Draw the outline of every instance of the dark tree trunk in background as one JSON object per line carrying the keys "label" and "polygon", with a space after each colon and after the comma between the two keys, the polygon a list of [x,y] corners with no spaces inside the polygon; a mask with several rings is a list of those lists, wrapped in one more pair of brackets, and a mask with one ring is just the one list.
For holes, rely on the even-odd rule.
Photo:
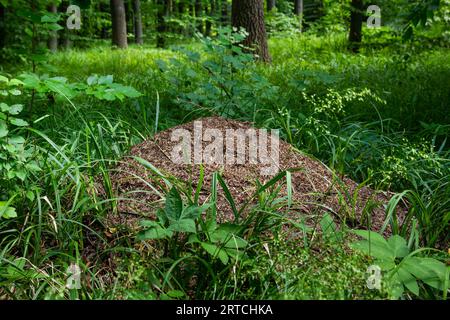
{"label": "dark tree trunk in background", "polygon": [[203,14],[203,9],[202,0],[195,0],[195,10],[196,24],[196,28],[198,32],[203,33],[203,22],[201,18]]}
{"label": "dark tree trunk in background", "polygon": [[126,17],[125,13],[124,0],[110,0],[111,11],[112,21],[112,44],[117,46],[118,48],[125,49],[128,45],[127,40]]}
{"label": "dark tree trunk in background", "polygon": [[302,14],[303,12],[303,0],[294,0],[294,14],[298,16]]}
{"label": "dark tree trunk in background", "polygon": [[[110,7],[107,3],[99,2],[98,5],[98,12],[100,13],[104,13],[109,12],[110,8]],[[102,39],[106,39],[108,38],[109,28],[103,24],[102,23],[100,34],[100,38]]]}
{"label": "dark tree trunk in background", "polygon": [[[184,0],[178,0],[177,10],[178,16],[177,14],[178,19],[182,19],[183,16],[185,12],[185,5]],[[180,25],[181,26],[177,26],[177,32],[179,32],[181,34],[186,35],[186,28]]]}
{"label": "dark tree trunk in background", "polygon": [[178,12],[181,17],[184,13],[185,9],[185,5],[184,0],[179,0],[178,5]]}
{"label": "dark tree trunk in background", "polygon": [[267,0],[267,10],[268,12],[272,10],[276,5],[276,0]]}
{"label": "dark tree trunk in background", "polygon": [[0,3],[0,49],[4,47],[6,44],[6,14],[4,6]]}
{"label": "dark tree trunk in background", "polygon": [[59,12],[60,12],[64,15],[62,20],[60,20],[59,24],[62,28],[60,34],[60,47],[62,47],[66,49],[68,49],[72,47],[72,42],[70,38],[70,30],[67,28],[66,23],[68,16],[66,15],[67,9],[69,5],[69,1],[65,0],[63,0],[60,4],[60,8]]}
{"label": "dark tree trunk in background", "polygon": [[229,20],[228,7],[228,2],[225,0],[221,0],[221,25],[224,26],[228,26],[230,22]]}
{"label": "dark tree trunk in background", "polygon": [[[208,7],[205,7],[205,12],[207,12],[207,15],[209,19],[214,19],[216,10],[216,1],[214,0],[212,1],[211,2],[209,8]],[[205,26],[205,35],[210,36],[211,34],[212,25],[212,21],[211,20],[207,20]]]}
{"label": "dark tree trunk in background", "polygon": [[157,30],[156,47],[161,48],[165,47],[165,39],[164,34],[166,30],[166,26],[164,17],[166,12],[166,0],[157,0]]}
{"label": "dark tree trunk in background", "polygon": [[351,5],[351,13],[350,30],[349,35],[350,49],[355,53],[359,52],[360,44],[361,46],[362,36],[363,10],[364,8],[363,0],[352,0]]}
{"label": "dark tree trunk in background", "polygon": [[140,0],[133,0],[134,23],[135,44],[142,45],[143,43],[143,32],[142,23],[141,8]]}
{"label": "dark tree trunk in background", "polygon": [[249,34],[243,42],[244,45],[248,47],[255,47],[255,51],[261,61],[270,62],[271,58],[269,52],[267,41],[267,37],[264,20],[264,11],[263,0],[232,0],[232,23],[233,27],[244,27]]}
{"label": "dark tree trunk in background", "polygon": [[[57,31],[50,31],[49,33],[49,37],[47,43],[48,49],[52,52],[56,52],[57,50],[58,44],[58,40]],[[57,13],[57,7],[55,3],[51,3],[53,4],[49,4],[47,7],[48,12],[55,14]]]}

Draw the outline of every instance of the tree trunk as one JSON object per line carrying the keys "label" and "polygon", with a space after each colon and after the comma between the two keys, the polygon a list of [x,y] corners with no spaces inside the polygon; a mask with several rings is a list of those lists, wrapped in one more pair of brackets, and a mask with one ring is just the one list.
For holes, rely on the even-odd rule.
{"label": "tree trunk", "polygon": [[276,5],[276,0],[267,0],[267,10],[268,12],[272,10]]}
{"label": "tree trunk", "polygon": [[349,35],[350,49],[355,53],[359,52],[360,47],[362,39],[362,33],[363,11],[364,7],[363,0],[352,0],[351,5],[351,13],[350,30]]}
{"label": "tree trunk", "polygon": [[5,10],[4,6],[0,3],[0,49],[6,46],[6,22],[5,18],[6,18]]}
{"label": "tree trunk", "polygon": [[184,0],[179,0],[178,5],[178,11],[180,18],[184,13],[185,9],[185,5]]}
{"label": "tree trunk", "polygon": [[209,8],[208,7],[205,7],[205,13],[206,11],[209,19],[206,22],[205,27],[205,35],[210,36],[211,34],[212,24],[212,20],[209,20],[215,18],[215,9],[216,1],[214,0],[212,1],[211,2]]}
{"label": "tree trunk", "polygon": [[119,48],[124,49],[128,46],[127,40],[126,17],[125,13],[124,0],[110,0],[111,11],[112,21],[112,44]]}
{"label": "tree trunk", "polygon": [[254,47],[259,59],[265,62],[270,62],[271,58],[269,52],[267,41],[267,37],[264,20],[264,11],[263,0],[232,0],[232,23],[233,27],[243,27],[249,34],[242,44],[248,47]]}
{"label": "tree trunk", "polygon": [[164,0],[157,0],[157,32],[156,45],[159,49],[165,47],[165,39],[164,34],[166,30],[166,26],[164,17],[166,12],[166,1]]}
{"label": "tree trunk", "polygon": [[202,18],[203,12],[202,0],[195,0],[195,12],[196,24],[196,28],[198,32],[203,33],[203,22]]}
{"label": "tree trunk", "polygon": [[221,0],[221,24],[222,26],[226,26],[229,25],[229,21],[228,6],[227,0]]}
{"label": "tree trunk", "polygon": [[[47,43],[48,48],[51,52],[55,52],[57,51],[58,43],[57,31],[50,31],[49,33],[49,37]],[[48,12],[55,14],[57,13],[57,7],[55,3],[51,3],[53,4],[49,4],[47,7]]]}
{"label": "tree trunk", "polygon": [[67,27],[66,24],[67,14],[66,16],[67,9],[69,5],[69,1],[63,0],[60,4],[60,8],[59,12],[60,12],[65,15],[65,19],[59,22],[59,24],[62,28],[60,34],[60,38],[59,40],[60,44],[60,48],[68,49],[72,47],[72,43],[70,35],[70,31]]}
{"label": "tree trunk", "polygon": [[133,0],[134,23],[135,44],[142,45],[143,43],[143,35],[142,20],[140,4],[140,0]]}
{"label": "tree trunk", "polygon": [[303,14],[303,0],[294,0],[294,14],[298,16],[302,14]]}

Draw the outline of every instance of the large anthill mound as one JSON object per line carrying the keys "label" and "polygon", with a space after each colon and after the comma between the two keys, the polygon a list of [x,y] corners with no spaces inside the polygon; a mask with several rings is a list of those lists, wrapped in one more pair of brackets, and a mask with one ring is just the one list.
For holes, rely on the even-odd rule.
{"label": "large anthill mound", "polygon": [[[338,176],[320,162],[304,155],[289,144],[279,139],[279,151],[278,172],[296,167],[301,170],[292,172],[293,203],[289,211],[289,218],[319,216],[327,212],[336,217],[346,217],[346,222],[364,221],[366,226],[368,218],[360,219],[362,214],[370,216],[372,229],[379,230],[385,219],[385,206],[389,199],[389,194],[384,192],[376,192],[367,187],[358,188],[358,184],[346,177]],[[133,225],[144,216],[154,218],[155,210],[163,205],[161,197],[157,193],[158,188],[154,182],[157,178],[154,174],[132,158],[139,157],[149,162],[161,172],[192,185],[192,191],[196,189],[200,173],[200,165],[192,164],[177,164],[173,162],[172,154],[175,147],[180,145],[179,139],[173,140],[175,130],[183,129],[192,134],[191,145],[191,157],[192,163],[198,149],[193,146],[194,134],[194,121],[159,133],[153,137],[133,147],[129,156],[124,158],[111,174],[111,178],[113,189],[119,199],[117,212],[109,214],[107,224],[111,226],[120,224]],[[222,174],[238,208],[254,194],[258,181],[263,184],[273,177],[261,175],[261,167],[267,167],[267,164],[249,163],[248,148],[245,148],[245,164],[204,164],[204,181],[200,198],[201,202],[209,199],[212,175],[216,171]],[[251,124],[217,117],[198,119],[202,124],[202,134],[208,129],[219,129],[225,138],[226,130],[251,129]],[[233,220],[232,210],[221,188],[218,190],[218,222]],[[201,151],[205,149],[212,141],[203,141]],[[285,184],[280,195],[286,195]],[[269,136],[268,151],[271,145]],[[236,157],[239,149],[235,148]]]}

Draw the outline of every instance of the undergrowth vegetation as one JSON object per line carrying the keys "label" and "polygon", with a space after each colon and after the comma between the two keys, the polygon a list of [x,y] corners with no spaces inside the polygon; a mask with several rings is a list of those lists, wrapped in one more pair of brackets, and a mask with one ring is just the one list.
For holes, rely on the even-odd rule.
{"label": "undergrowth vegetation", "polygon": [[[272,64],[263,66],[253,61],[252,55],[237,45],[245,36],[245,32],[223,29],[213,38],[199,36],[199,41],[170,49],[134,48],[124,51],[101,48],[67,51],[53,55],[48,64],[39,65],[36,72],[11,72],[0,75],[0,198],[0,298],[169,299],[347,299],[420,298],[446,299],[449,286],[448,254],[450,209],[450,159],[448,141],[450,134],[450,57],[447,46],[427,50],[419,43],[390,42],[392,34],[382,28],[357,56],[346,51],[344,33],[331,33],[320,38],[313,33],[273,36],[269,43],[273,58]],[[227,224],[216,224],[216,187],[226,190],[226,184],[218,173],[214,174],[212,196],[206,203],[199,203],[198,190],[162,174],[149,163],[140,162],[160,178],[147,183],[163,188],[156,221],[142,218],[140,231],[107,227],[103,221],[108,212],[116,212],[117,198],[109,177],[110,172],[132,146],[159,131],[204,115],[216,115],[254,122],[259,127],[280,128],[282,138],[300,150],[318,159],[332,169],[374,189],[389,190],[396,193],[386,208],[386,223],[395,235],[386,240],[379,234],[356,230],[358,235],[371,240],[372,247],[361,241],[355,243],[355,232],[343,224],[338,229],[330,215],[316,215],[315,227],[285,218],[291,199],[280,196],[275,181],[290,187],[289,173],[284,172],[259,187],[254,197],[258,200],[245,220],[239,216],[240,208],[235,208],[235,222]],[[378,263],[386,278],[380,289],[367,289],[367,267]],[[66,289],[68,267],[74,263],[82,270],[81,289]],[[397,220],[395,206],[407,203],[408,211],[402,223]],[[103,199],[97,195],[99,176],[109,198]]]}

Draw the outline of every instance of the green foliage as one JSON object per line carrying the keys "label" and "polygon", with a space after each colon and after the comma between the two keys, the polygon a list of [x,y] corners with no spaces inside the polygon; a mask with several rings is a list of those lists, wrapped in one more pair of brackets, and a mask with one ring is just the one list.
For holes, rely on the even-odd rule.
{"label": "green foliage", "polygon": [[411,251],[405,239],[398,235],[393,235],[387,241],[378,233],[368,231],[353,231],[358,235],[365,239],[354,243],[352,247],[361,251],[375,259],[374,264],[378,265],[385,274],[383,277],[385,289],[389,292],[391,298],[397,299],[403,296],[405,288],[417,296],[420,296],[418,280],[435,289],[445,292],[448,290],[449,267],[439,260],[432,258],[419,256],[423,251],[430,250],[424,248]]}
{"label": "green foliage", "polygon": [[[166,197],[165,204],[165,208],[157,211],[158,222],[150,220],[145,220],[141,221],[141,226],[145,228],[137,236],[137,240],[144,240],[167,239],[168,243],[166,252],[175,256],[171,257],[176,260],[187,246],[191,247],[192,252],[198,252],[200,247],[204,250],[214,259],[218,258],[223,264],[227,265],[230,259],[237,256],[240,250],[244,250],[248,242],[236,235],[240,230],[239,226],[229,224],[217,225],[214,216],[206,214],[209,218],[204,222],[200,216],[209,209],[213,204],[210,203],[202,205],[192,204],[188,206],[184,205],[182,198],[178,190],[173,186]],[[180,233],[185,235],[182,242],[177,241]]]}
{"label": "green foliage", "polygon": [[278,92],[263,76],[252,72],[254,56],[248,49],[243,47],[240,43],[247,35],[243,30],[238,31],[226,28],[218,30],[218,35],[214,39],[199,36],[204,53],[203,57],[197,52],[182,48],[178,50],[186,56],[188,63],[178,59],[170,59],[170,65],[159,59],[158,66],[164,74],[168,73],[168,79],[172,86],[171,93],[182,107],[195,113],[202,112],[210,112],[226,116],[239,117],[263,103]]}
{"label": "green foliage", "polygon": [[[26,147],[25,128],[29,125],[28,122],[18,117],[23,109],[23,104],[8,104],[1,101],[0,106],[0,195],[4,201],[0,202],[0,217],[7,218],[17,217],[15,209],[9,205],[18,193],[25,193],[30,200],[34,200],[34,196],[26,182],[29,175],[40,170],[39,160],[37,160],[35,147],[28,145]],[[14,99],[22,94],[22,90],[23,82],[17,79],[9,79],[0,75],[0,91],[2,96],[6,98],[14,97]]]}
{"label": "green foliage", "polygon": [[[384,27],[379,29],[364,29],[364,44],[359,55],[349,55],[346,49],[348,1],[324,1],[326,14],[302,34],[285,0],[267,18],[273,64],[256,64],[251,49],[240,46],[246,32],[212,27],[211,34],[193,42],[187,41],[199,21],[218,21],[219,11],[212,20],[204,15],[194,19],[188,11],[166,17],[168,43],[182,40],[184,45],[161,51],[148,46],[110,51],[108,38],[104,44],[93,40],[110,36],[110,17],[107,11],[97,12],[97,0],[82,11],[83,29],[69,36],[77,48],[87,45],[92,49],[62,51],[49,56],[44,48],[49,34],[68,17],[48,14],[41,0],[31,16],[28,2],[16,1],[26,9],[15,17],[8,13],[7,33],[16,35],[1,52],[10,64],[2,63],[2,70],[12,73],[0,79],[0,298],[91,299],[127,298],[146,299],[375,299],[390,297],[444,299],[447,292],[442,290],[445,254],[420,247],[444,248],[448,241],[449,205],[449,97],[448,6],[442,5],[423,25],[415,27],[413,41],[401,42],[401,31],[406,19],[397,13],[410,13],[405,1],[380,1]],[[161,130],[212,113],[255,122],[256,126],[281,129],[282,137],[297,148],[318,158],[338,173],[349,176],[363,186],[398,192],[387,205],[384,232],[389,228],[394,235],[369,252],[383,268],[384,286],[381,291],[366,289],[368,258],[359,252],[348,252],[346,224],[364,222],[373,204],[368,202],[360,221],[356,221],[357,191],[343,190],[337,196],[342,213],[311,215],[312,224],[287,219],[296,204],[292,202],[293,185],[290,173],[283,173],[267,184],[255,182],[258,189],[243,208],[238,208],[219,173],[214,175],[210,199],[205,203],[198,203],[204,175],[195,187],[161,174],[156,167],[146,164],[155,179],[147,182],[158,190],[164,205],[155,204],[155,219],[144,217],[139,234],[121,225],[114,229],[103,225],[105,215],[117,213],[117,199],[111,183],[114,164],[134,145]],[[73,293],[65,289],[66,267],[76,261],[83,271],[82,290]],[[219,190],[230,204],[236,221],[226,224],[216,224]],[[142,1],[147,43],[155,37],[155,5]],[[406,203],[408,212],[402,221],[396,214],[396,208]],[[112,262],[116,268],[105,275],[105,261]],[[98,199],[97,188],[104,188],[108,199]],[[368,254],[365,241],[360,250]],[[281,196],[282,187],[287,190],[287,196]],[[29,167],[36,160],[36,168]]]}
{"label": "green foliage", "polygon": [[50,77],[47,75],[40,76],[33,73],[25,73],[20,76],[26,89],[33,90],[42,96],[44,96],[50,93],[57,95],[61,95],[63,99],[71,99],[83,94],[94,96],[97,99],[111,101],[118,99],[122,101],[126,98],[136,98],[141,96],[141,93],[132,87],[119,84],[113,82],[113,76],[111,75],[104,76],[92,75],[87,79],[87,84],[81,83],[69,83],[67,78],[61,77]]}
{"label": "green foliage", "polygon": [[291,36],[297,34],[301,32],[301,25],[299,17],[292,14],[285,14],[277,10],[272,10],[266,17],[266,25],[267,31],[270,36]]}

